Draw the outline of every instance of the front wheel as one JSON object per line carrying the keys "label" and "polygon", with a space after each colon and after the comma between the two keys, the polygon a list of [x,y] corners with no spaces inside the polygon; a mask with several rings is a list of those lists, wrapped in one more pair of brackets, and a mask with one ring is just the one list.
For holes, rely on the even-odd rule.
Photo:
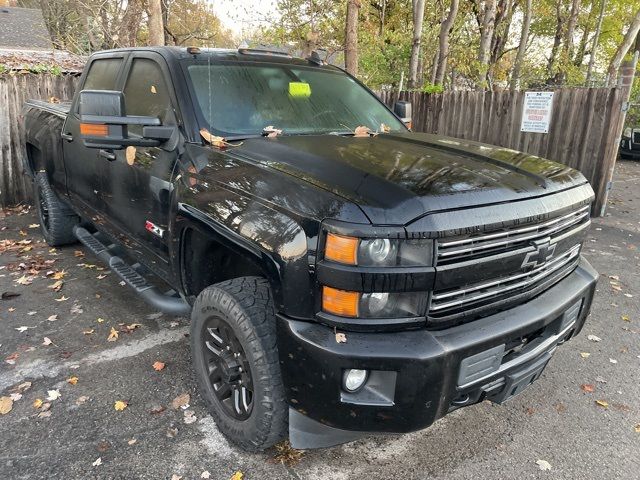
{"label": "front wheel", "polygon": [[261,451],[277,443],[286,437],[288,429],[288,411],[280,372],[275,327],[275,314],[269,284],[265,279],[257,277],[241,277],[213,285],[203,290],[196,299],[191,316],[191,346],[195,370],[200,392],[220,431],[232,441],[247,451]]}

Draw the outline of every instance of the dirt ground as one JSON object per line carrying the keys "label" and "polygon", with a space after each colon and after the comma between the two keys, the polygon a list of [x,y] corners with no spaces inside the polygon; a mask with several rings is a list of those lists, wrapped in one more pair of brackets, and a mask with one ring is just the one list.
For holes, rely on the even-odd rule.
{"label": "dirt ground", "polygon": [[[262,454],[247,454],[231,446],[217,430],[196,391],[187,340],[188,320],[157,314],[79,245],[52,250],[43,243],[33,211],[15,209],[0,216],[0,291],[6,298],[0,300],[0,396],[0,410],[12,409],[0,417],[0,478],[13,479],[41,478],[170,479],[175,475],[197,480],[206,471],[214,479],[229,479],[236,472],[242,472],[245,479],[323,479],[434,478],[449,479],[608,478],[640,479],[640,203],[640,162],[619,162],[606,216],[595,219],[583,252],[601,274],[592,314],[580,336],[558,349],[541,379],[522,395],[502,406],[484,403],[456,411],[427,430],[403,436],[378,436],[330,449],[306,452],[286,465],[275,449]],[[171,402],[184,392],[190,395],[189,407],[174,409]],[[164,362],[164,369],[154,370],[154,362]],[[118,400],[127,407],[116,411]]]}

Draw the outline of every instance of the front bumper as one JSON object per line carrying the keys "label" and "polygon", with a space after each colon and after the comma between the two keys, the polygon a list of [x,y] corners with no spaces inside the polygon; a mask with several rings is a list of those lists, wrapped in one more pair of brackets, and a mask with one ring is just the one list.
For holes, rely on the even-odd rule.
{"label": "front bumper", "polygon": [[[298,448],[329,446],[351,440],[365,432],[403,433],[425,428],[452,410],[488,399],[500,402],[511,396],[505,389],[513,387],[515,379],[526,379],[529,383],[537,378],[558,345],[579,333],[589,312],[598,275],[585,259],[581,259],[575,271],[551,288],[530,301],[493,315],[444,330],[432,331],[426,329],[383,333],[347,332],[347,343],[337,343],[333,329],[315,322],[301,321],[278,316],[279,352],[283,376],[290,408],[290,434],[293,445]],[[346,394],[341,386],[344,369],[365,369],[371,372],[366,388],[356,394]],[[520,381],[512,393],[518,393],[523,388]]]}

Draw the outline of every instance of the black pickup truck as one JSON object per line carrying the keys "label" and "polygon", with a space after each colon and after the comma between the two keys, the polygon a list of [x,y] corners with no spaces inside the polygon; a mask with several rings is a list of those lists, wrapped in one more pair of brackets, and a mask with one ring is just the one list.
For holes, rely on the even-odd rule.
{"label": "black pickup truck", "polygon": [[119,49],[91,55],[71,103],[27,102],[25,109],[27,171],[32,175],[43,234],[51,246],[81,241],[157,310],[191,317],[191,347],[200,393],[222,433],[246,450],[262,450],[289,436],[295,448],[323,447],[349,441],[370,433],[408,432],[424,428],[453,410],[487,400],[503,403],[538,379],[558,346],[580,333],[591,306],[597,275],[580,253],[590,221],[591,187],[577,170],[534,156],[470,141],[412,132],[407,127],[410,105],[399,103],[392,112],[355,78],[317,58],[302,59],[271,51],[166,48]]}

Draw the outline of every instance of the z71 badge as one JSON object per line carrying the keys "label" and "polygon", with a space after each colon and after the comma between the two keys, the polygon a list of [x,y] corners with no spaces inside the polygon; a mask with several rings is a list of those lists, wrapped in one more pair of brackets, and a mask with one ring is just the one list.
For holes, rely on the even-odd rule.
{"label": "z71 badge", "polygon": [[145,229],[150,232],[161,238],[162,238],[164,234],[164,230],[153,223],[147,220],[145,224]]}

